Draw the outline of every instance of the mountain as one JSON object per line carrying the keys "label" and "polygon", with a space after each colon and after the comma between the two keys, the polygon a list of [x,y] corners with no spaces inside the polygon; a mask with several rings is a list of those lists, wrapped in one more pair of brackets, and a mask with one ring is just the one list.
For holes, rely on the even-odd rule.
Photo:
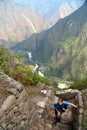
{"label": "mountain", "polygon": [[26,7],[26,5],[30,7],[35,13],[40,15],[47,20],[49,26],[48,27],[48,28],[52,26],[61,18],[63,18],[67,16],[73,12],[81,6],[84,2],[84,0],[70,0],[72,1],[68,0],[63,0],[59,1],[53,0],[39,0],[41,1],[37,0],[32,0],[34,1],[30,0],[24,0],[26,1],[22,0],[16,0],[14,1],[21,5],[25,5]]}
{"label": "mountain", "polygon": [[0,14],[0,39],[5,41],[16,42],[21,41],[25,39],[31,35],[33,33],[39,32],[48,26],[46,21],[41,17],[43,16],[38,15],[32,11],[29,7],[23,6],[21,6],[10,0],[9,1],[5,0],[1,0],[3,1],[0,1],[0,11],[1,9]]}
{"label": "mountain", "polygon": [[87,3],[85,2],[79,9],[70,15],[63,19],[61,19],[51,28],[43,32],[36,35],[35,34],[30,37],[31,38],[27,40],[23,43],[18,46],[15,47],[18,47],[14,49],[20,50],[31,51],[33,55],[33,57],[35,57],[37,61],[43,65],[46,71],[45,72],[46,75],[57,77],[68,79],[75,79],[82,78],[87,76],[87,65],[86,67],[87,61],[87,38],[87,19],[86,15],[87,9]]}
{"label": "mountain", "polygon": [[[35,0],[31,1],[23,1],[22,3],[18,3],[19,1],[19,0],[15,2],[14,0],[0,0],[0,42],[1,40],[3,44],[4,42],[8,45],[7,46],[15,43],[20,42],[24,40],[29,38],[33,33],[38,33],[45,29],[46,29],[54,25],[59,19],[64,17],[68,15],[73,11],[79,7],[81,4],[82,3],[78,4],[77,5],[78,1],[77,3],[78,0],[71,6],[69,2],[67,4],[67,1],[63,3],[63,1],[61,4],[52,0],[49,2],[45,3],[43,3],[47,1],[46,0],[42,0],[41,2]],[[78,5],[80,5],[79,6],[75,6]],[[47,13],[47,17],[46,15]],[[39,3],[36,3],[37,2]],[[58,4],[55,4],[56,3]]]}

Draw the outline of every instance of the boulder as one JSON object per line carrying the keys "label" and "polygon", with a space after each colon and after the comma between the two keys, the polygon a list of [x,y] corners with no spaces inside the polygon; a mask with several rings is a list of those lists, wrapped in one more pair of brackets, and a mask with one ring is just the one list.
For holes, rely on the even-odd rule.
{"label": "boulder", "polygon": [[16,97],[13,95],[8,96],[7,98],[3,103],[1,107],[1,108],[3,111],[8,110],[13,104],[14,106],[14,104],[16,101]]}
{"label": "boulder", "polygon": [[37,103],[37,107],[38,106],[42,108],[45,108],[46,102],[40,101]]}

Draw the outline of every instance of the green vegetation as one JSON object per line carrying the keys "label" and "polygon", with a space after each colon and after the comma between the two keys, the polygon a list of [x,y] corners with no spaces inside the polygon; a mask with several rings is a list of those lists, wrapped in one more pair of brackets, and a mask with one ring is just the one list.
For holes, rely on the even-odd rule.
{"label": "green vegetation", "polygon": [[36,87],[32,87],[30,90],[30,88],[26,88],[26,90],[29,95],[30,96],[35,95],[38,91]]}
{"label": "green vegetation", "polygon": [[46,77],[43,77],[39,76],[37,72],[32,72],[33,68],[33,66],[29,65],[24,65],[21,61],[19,64],[19,60],[17,58],[21,58],[19,59],[23,58],[23,55],[17,56],[17,55],[16,53],[16,59],[15,57],[13,53],[12,53],[7,49],[1,46],[0,47],[0,70],[1,70],[5,73],[12,77],[18,81],[24,84],[25,85],[35,85],[39,82],[40,82],[44,83],[49,84],[49,82]]}
{"label": "green vegetation", "polygon": [[2,46],[0,46],[0,69],[4,71],[5,73],[9,73],[9,69],[11,69],[14,65],[14,57],[12,53],[7,49]]}
{"label": "green vegetation", "polygon": [[14,55],[15,59],[16,58],[21,62],[23,62],[26,54],[26,52],[21,52],[19,53],[15,52]]}
{"label": "green vegetation", "polygon": [[71,86],[72,89],[75,89],[82,90],[87,88],[87,79],[82,79],[75,81]]}
{"label": "green vegetation", "polygon": [[[87,33],[81,32],[75,37],[76,36],[71,37],[73,36],[67,38],[66,40],[65,38],[65,41],[58,42],[58,40],[56,40],[58,45],[56,45],[53,43],[55,47],[54,48],[54,53],[52,53],[51,60],[49,63],[48,65],[47,63],[46,69],[46,73],[50,78],[50,76],[57,77],[62,79],[69,80],[73,79],[76,80],[80,78],[78,77],[82,78],[87,77],[87,65],[86,67],[87,61]],[[57,48],[59,49],[56,49]]]}
{"label": "green vegetation", "polygon": [[39,82],[46,82],[44,83],[48,84],[48,80],[44,77],[39,76],[37,72],[32,72],[32,66],[21,64],[16,64],[14,69],[14,73],[12,74],[13,76],[12,77],[20,82],[21,82],[26,85],[31,85],[29,84],[35,85]]}

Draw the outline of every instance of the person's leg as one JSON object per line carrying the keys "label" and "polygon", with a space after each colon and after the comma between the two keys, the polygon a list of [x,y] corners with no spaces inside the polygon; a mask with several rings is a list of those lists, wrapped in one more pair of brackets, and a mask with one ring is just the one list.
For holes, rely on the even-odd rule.
{"label": "person's leg", "polygon": [[58,113],[56,109],[55,108],[55,113],[56,121],[60,122],[60,116],[62,115],[58,114],[61,112]]}
{"label": "person's leg", "polygon": [[61,118],[61,112],[58,112],[57,121],[60,122]]}
{"label": "person's leg", "polygon": [[55,119],[52,125],[56,125],[57,121],[57,111],[55,107],[54,109],[55,115]]}
{"label": "person's leg", "polygon": [[55,117],[57,120],[57,116],[58,116],[56,108],[54,108],[55,113]]}

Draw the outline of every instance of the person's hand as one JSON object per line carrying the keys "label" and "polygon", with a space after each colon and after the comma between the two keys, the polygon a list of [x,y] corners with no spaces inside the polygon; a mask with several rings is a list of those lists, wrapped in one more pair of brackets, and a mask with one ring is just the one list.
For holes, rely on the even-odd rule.
{"label": "person's hand", "polygon": [[77,109],[78,107],[78,105],[73,106]]}
{"label": "person's hand", "polygon": [[70,105],[74,107],[74,108],[78,108],[78,106],[72,103]]}

